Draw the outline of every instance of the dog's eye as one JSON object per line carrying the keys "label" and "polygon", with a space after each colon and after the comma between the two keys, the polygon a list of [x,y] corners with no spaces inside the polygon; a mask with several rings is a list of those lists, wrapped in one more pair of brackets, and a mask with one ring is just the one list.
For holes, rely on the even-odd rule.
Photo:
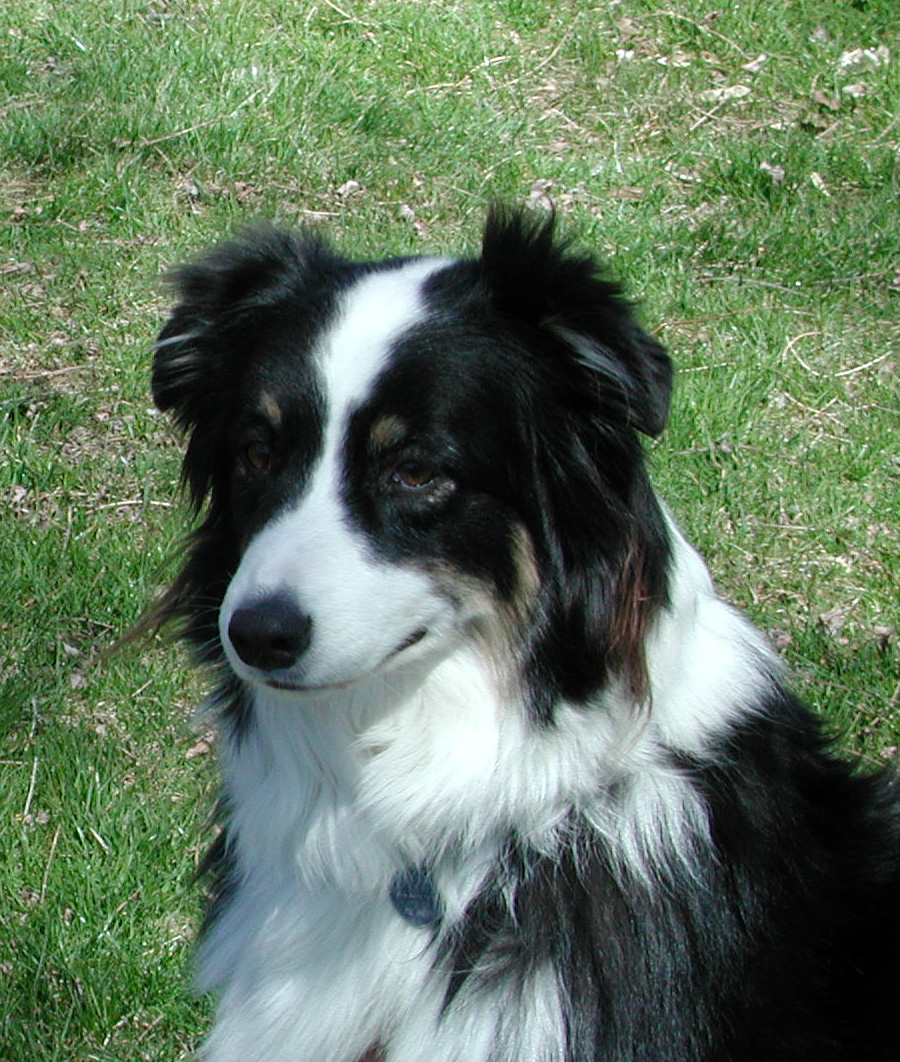
{"label": "dog's eye", "polygon": [[273,460],[273,447],[267,443],[259,440],[255,440],[248,443],[243,450],[243,455],[248,465],[257,472],[266,472],[271,468]]}
{"label": "dog's eye", "polygon": [[407,459],[396,466],[391,474],[391,481],[399,486],[411,489],[419,489],[429,486],[436,480],[437,476],[435,469],[423,462],[413,459]]}

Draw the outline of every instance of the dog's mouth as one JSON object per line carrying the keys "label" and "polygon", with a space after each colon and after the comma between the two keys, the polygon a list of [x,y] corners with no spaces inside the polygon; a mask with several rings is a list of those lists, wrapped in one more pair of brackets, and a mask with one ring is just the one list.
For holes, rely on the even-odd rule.
{"label": "dog's mouth", "polygon": [[381,669],[384,665],[423,640],[428,634],[427,628],[419,628],[413,632],[394,649],[386,655],[379,666],[369,672],[342,681],[320,685],[309,685],[287,681],[270,675],[263,680],[265,685],[278,690],[306,694],[322,693],[343,690],[353,685],[365,676]]}
{"label": "dog's mouth", "polygon": [[425,638],[428,632],[426,628],[420,628],[411,634],[396,648],[385,658],[385,662],[391,659],[420,642]]}

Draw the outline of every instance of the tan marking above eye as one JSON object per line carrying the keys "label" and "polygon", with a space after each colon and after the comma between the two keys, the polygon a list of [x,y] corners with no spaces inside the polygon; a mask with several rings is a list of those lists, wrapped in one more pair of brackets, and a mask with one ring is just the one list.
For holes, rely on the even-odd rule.
{"label": "tan marking above eye", "polygon": [[260,398],[259,405],[260,412],[269,424],[274,430],[278,430],[281,425],[283,417],[282,410],[275,398],[267,392],[263,392]]}
{"label": "tan marking above eye", "polygon": [[408,432],[408,427],[400,417],[391,414],[383,416],[375,422],[370,433],[370,442],[373,448],[382,449],[396,445],[404,439]]}

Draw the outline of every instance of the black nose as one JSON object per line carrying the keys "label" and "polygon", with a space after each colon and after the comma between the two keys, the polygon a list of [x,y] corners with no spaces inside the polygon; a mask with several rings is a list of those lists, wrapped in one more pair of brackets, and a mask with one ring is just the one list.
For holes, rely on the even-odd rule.
{"label": "black nose", "polygon": [[232,615],[228,628],[228,636],[237,654],[246,664],[264,671],[274,671],[292,667],[309,646],[313,620],[300,609],[287,593],[279,593],[257,600],[253,604],[237,609]]}

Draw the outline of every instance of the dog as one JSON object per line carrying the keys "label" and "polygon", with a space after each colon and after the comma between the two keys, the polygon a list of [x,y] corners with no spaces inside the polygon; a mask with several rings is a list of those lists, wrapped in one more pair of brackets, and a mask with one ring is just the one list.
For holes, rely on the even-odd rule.
{"label": "dog", "polygon": [[348,260],[316,233],[257,229],[177,269],[173,310],[156,343],[152,392],[188,438],[182,473],[199,518],[180,573],[155,610],[159,622],[173,620],[212,673],[223,777],[222,826],[207,861],[212,898],[197,952],[197,988],[217,993],[217,1016],[200,1054],[211,1062],[877,1062],[900,1059],[891,1015],[900,1000],[900,817],[896,781],[860,771],[833,752],[816,719],[792,694],[778,658],[750,622],[716,595],[705,567],[652,489],[640,440],[663,431],[672,389],[672,364],[616,281],[559,235],[553,218],[493,207],[477,256]]}

